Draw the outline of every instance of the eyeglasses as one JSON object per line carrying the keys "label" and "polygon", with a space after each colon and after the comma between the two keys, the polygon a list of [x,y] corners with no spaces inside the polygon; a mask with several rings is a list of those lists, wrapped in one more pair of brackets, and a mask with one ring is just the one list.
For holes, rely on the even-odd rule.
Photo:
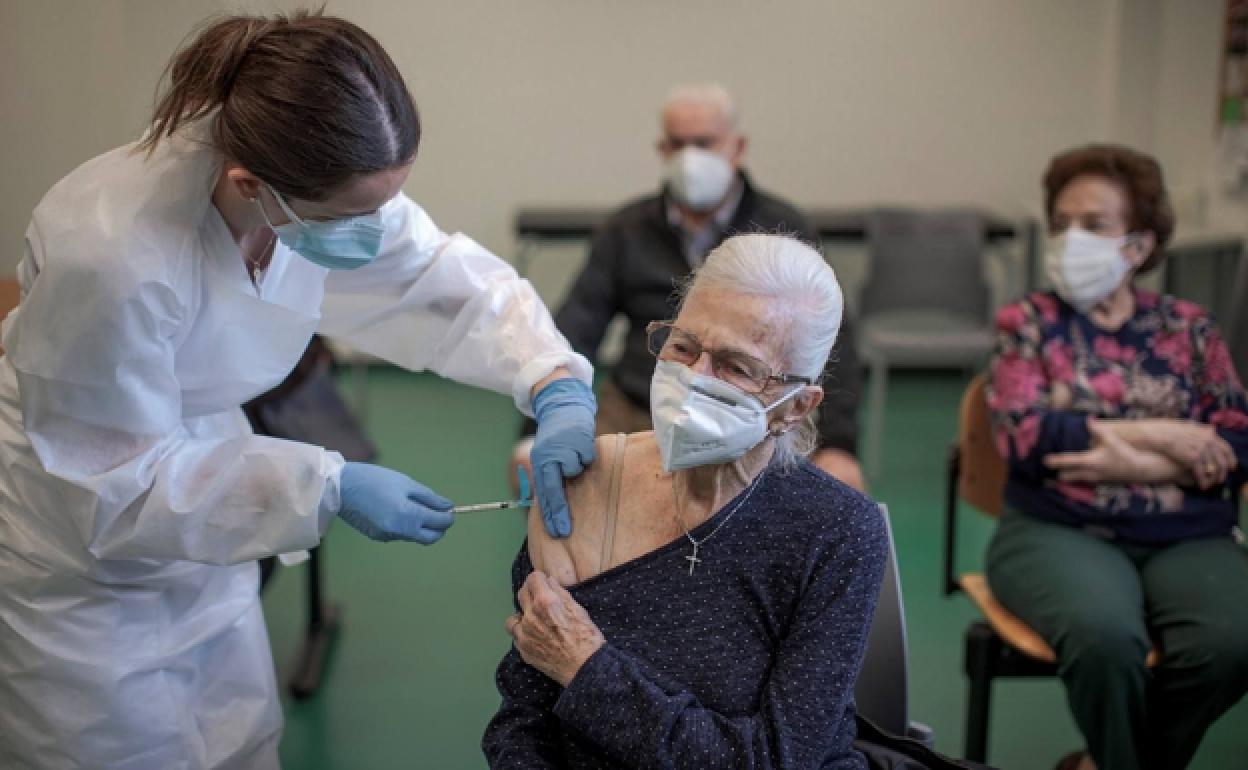
{"label": "eyeglasses", "polygon": [[784,373],[772,373],[771,367],[765,362],[749,354],[734,349],[712,349],[704,347],[696,336],[677,327],[670,321],[654,321],[646,326],[647,346],[650,352],[661,360],[674,362],[691,367],[705,352],[710,356],[712,371],[716,377],[735,386],[752,395],[761,395],[771,383],[812,385],[812,378]]}

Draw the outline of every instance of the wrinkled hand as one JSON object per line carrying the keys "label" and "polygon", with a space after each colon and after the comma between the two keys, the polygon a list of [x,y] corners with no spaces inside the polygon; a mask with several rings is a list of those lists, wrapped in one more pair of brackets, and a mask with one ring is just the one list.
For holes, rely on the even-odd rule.
{"label": "wrinkled hand", "polygon": [[404,474],[381,466],[365,463],[347,462],[342,470],[340,487],[341,503],[339,517],[370,539],[383,542],[395,540],[412,541],[427,545],[436,542],[455,521],[449,510],[452,503]]}
{"label": "wrinkled hand", "polygon": [[588,659],[605,643],[605,639],[584,608],[559,584],[540,571],[534,571],[528,577],[517,595],[521,611],[508,617],[505,624],[507,632],[513,637],[516,648],[524,661],[566,687]]}
{"label": "wrinkled hand", "polygon": [[562,378],[548,384],[534,397],[533,405],[538,427],[530,455],[533,467],[536,497],[541,509],[547,531],[553,537],[565,537],[571,533],[571,522],[563,486],[563,479],[578,476],[595,458],[595,444],[594,440],[596,403],[592,392],[586,384],[576,378]]}
{"label": "wrinkled hand", "polygon": [[1120,437],[1110,427],[1090,417],[1087,422],[1091,443],[1091,449],[1077,452],[1054,453],[1044,457],[1045,466],[1058,471],[1058,479],[1064,482],[1109,483],[1131,483],[1144,481],[1148,471],[1146,453],[1135,448]]}
{"label": "wrinkled hand", "polygon": [[1222,484],[1231,470],[1237,466],[1237,459],[1231,446],[1219,436],[1213,426],[1204,423],[1175,421],[1164,426],[1162,436],[1155,441],[1156,448],[1180,465],[1188,469],[1199,487],[1203,489]]}

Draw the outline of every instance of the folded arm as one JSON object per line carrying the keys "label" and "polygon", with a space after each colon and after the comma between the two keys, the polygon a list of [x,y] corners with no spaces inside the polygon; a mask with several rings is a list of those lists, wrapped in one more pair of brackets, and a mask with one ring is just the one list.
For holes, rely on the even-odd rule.
{"label": "folded arm", "polygon": [[1078,452],[1051,453],[1044,458],[1045,467],[1058,472],[1059,480],[1068,482],[1134,484],[1163,484],[1172,483],[1186,486],[1194,483],[1194,478],[1189,470],[1162,452],[1136,448],[1120,436],[1118,430],[1125,421],[1091,419],[1087,420],[1093,448]]}
{"label": "folded arm", "polygon": [[1229,479],[1234,483],[1242,483],[1248,463],[1248,410],[1243,389],[1231,363],[1229,351],[1217,329],[1205,315],[1192,321],[1193,378],[1195,389],[1191,419],[1149,419],[1105,421],[1106,427],[1124,442],[1140,450],[1164,456],[1201,488],[1223,484]]}

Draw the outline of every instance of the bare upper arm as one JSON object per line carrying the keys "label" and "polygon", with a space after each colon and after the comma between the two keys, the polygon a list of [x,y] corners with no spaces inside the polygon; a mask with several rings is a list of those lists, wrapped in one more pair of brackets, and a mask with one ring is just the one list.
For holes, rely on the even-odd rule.
{"label": "bare upper arm", "polygon": [[605,524],[603,515],[609,486],[616,439],[614,435],[597,437],[596,442],[598,460],[580,476],[565,482],[565,489],[572,521],[572,534],[565,538],[553,538],[546,532],[539,505],[536,500],[529,510],[527,529],[529,558],[535,569],[546,573],[566,587],[598,572]]}

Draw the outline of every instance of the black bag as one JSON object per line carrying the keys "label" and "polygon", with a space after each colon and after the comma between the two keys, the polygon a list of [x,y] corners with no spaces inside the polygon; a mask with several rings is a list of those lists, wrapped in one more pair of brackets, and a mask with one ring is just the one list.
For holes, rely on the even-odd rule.
{"label": "black bag", "polygon": [[952,759],[942,756],[919,741],[888,733],[860,715],[856,715],[857,738],[853,746],[866,757],[869,770],[990,770],[989,766],[963,760]]}
{"label": "black bag", "polygon": [[[348,461],[369,462],[376,458],[376,449],[339,393],[333,376],[334,360],[328,347],[320,337],[313,337],[300,360],[284,381],[274,388],[243,405],[244,414],[257,434],[306,443],[337,451]],[[276,556],[260,559],[260,590],[264,591],[273,575],[276,565]]]}
{"label": "black bag", "polygon": [[347,461],[371,462],[376,456],[376,449],[339,393],[333,375],[333,360],[328,348],[320,337],[314,337],[296,367],[280,385],[244,405],[244,411],[256,433],[315,445],[340,452]]}

